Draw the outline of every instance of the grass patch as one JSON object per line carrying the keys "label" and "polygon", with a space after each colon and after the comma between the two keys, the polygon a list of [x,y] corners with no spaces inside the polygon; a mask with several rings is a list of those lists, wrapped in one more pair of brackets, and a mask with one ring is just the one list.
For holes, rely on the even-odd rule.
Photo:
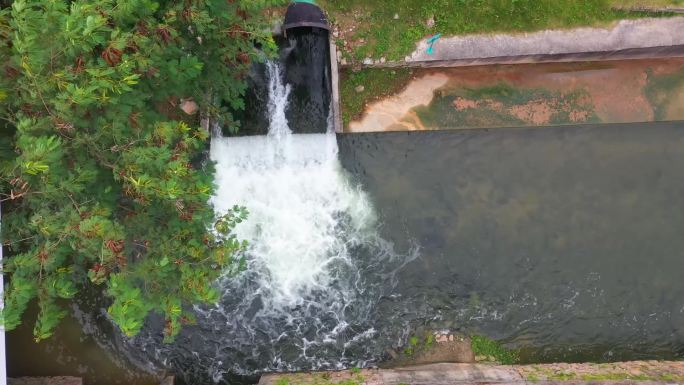
{"label": "grass patch", "polygon": [[[320,5],[327,11],[333,23],[339,26],[345,40],[351,45],[349,56],[357,61],[367,57],[376,58],[384,57],[389,60],[401,59],[415,49],[416,42],[425,37],[438,33],[445,35],[491,32],[519,32],[540,30],[550,28],[566,28],[591,25],[603,25],[618,19],[639,16],[610,8],[614,5],[610,0],[426,0],[422,1],[408,0],[319,0]],[[435,22],[433,27],[428,27],[427,20],[433,18]]]}
{"label": "grass patch", "polygon": [[[364,109],[367,104],[385,96],[394,94],[402,90],[411,78],[413,74],[413,69],[367,69],[357,72],[353,72],[348,70],[341,73],[340,89],[340,93],[342,109],[341,113],[345,128],[349,122],[358,118],[363,114]],[[363,86],[364,90],[360,92],[355,91],[358,86]]]}
{"label": "grass patch", "polygon": [[505,365],[510,365],[518,363],[520,361],[519,352],[515,350],[508,349],[504,347],[499,343],[487,337],[478,335],[473,335],[471,338],[472,349],[475,355],[489,356],[493,356],[496,360],[498,362]]}
{"label": "grass patch", "polygon": [[408,356],[412,356],[416,351],[416,350],[420,350],[421,346],[419,346],[419,342],[420,342],[419,338],[416,336],[411,336],[408,341],[408,346],[403,350],[404,354]]}

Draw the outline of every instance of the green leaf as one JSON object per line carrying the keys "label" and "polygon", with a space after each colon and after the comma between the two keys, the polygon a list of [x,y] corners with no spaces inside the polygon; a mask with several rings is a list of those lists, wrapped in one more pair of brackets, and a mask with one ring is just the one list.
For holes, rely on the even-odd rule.
{"label": "green leaf", "polygon": [[[150,311],[163,314],[171,326],[163,331],[168,341],[182,328],[181,309],[196,303],[217,301],[221,294],[212,286],[222,273],[237,271],[242,244],[232,233],[247,214],[240,208],[217,220],[208,200],[214,190],[214,165],[193,162],[202,158],[209,137],[194,118],[177,113],[178,99],[195,99],[212,119],[233,121],[228,107],[243,107],[244,75],[250,66],[236,59],[241,52],[251,53],[256,44],[266,48],[273,44],[263,10],[282,1],[191,2],[196,15],[191,22],[181,16],[188,3],[179,1],[161,2],[150,0],[116,1],[84,1],[14,0],[11,11],[0,10],[0,60],[12,76],[0,76],[0,114],[11,117],[15,124],[3,138],[0,172],[16,200],[3,211],[3,232],[17,249],[3,261],[9,284],[2,318],[8,330],[18,326],[29,302],[37,297],[41,311],[33,331],[37,339],[48,338],[64,316],[63,309],[83,285],[102,285],[111,299],[110,316],[126,335],[138,333]],[[250,33],[249,38],[226,36],[223,26],[235,26]],[[222,230],[220,238],[211,227]]]}
{"label": "green leaf", "polygon": [[40,162],[34,162],[31,161],[23,163],[23,167],[26,173],[27,173],[31,175],[35,175],[46,172],[49,170],[49,166],[47,164]]}

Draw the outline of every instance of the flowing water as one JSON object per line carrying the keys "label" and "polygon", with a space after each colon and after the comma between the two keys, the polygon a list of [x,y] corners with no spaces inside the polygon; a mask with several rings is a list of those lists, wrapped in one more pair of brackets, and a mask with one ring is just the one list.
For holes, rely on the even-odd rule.
{"label": "flowing water", "polygon": [[[250,217],[236,229],[238,237],[249,241],[245,271],[217,282],[224,295],[217,306],[197,307],[198,325],[185,328],[174,344],[162,344],[161,320],[152,316],[142,334],[130,340],[96,326],[106,324],[97,304],[81,305],[81,310],[94,310],[96,318],[75,310],[88,335],[80,338],[61,327],[54,342],[32,346],[29,327],[20,335],[10,334],[10,374],[84,374],[88,384],[148,384],[129,372],[101,378],[100,373],[119,373],[91,361],[111,353],[116,367],[126,358],[138,367],[170,370],[188,384],[247,383],[262,371],[346,368],[353,365],[373,366],[388,357],[388,349],[401,349],[411,334],[430,329],[448,329],[485,334],[522,349],[524,358],[531,361],[599,361],[684,357],[684,257],[684,203],[684,122],[429,132],[361,134],[296,134],[285,117],[291,95],[275,64],[269,69],[269,135],[211,139],[211,158],[216,162],[218,191],[212,203],[220,213],[236,204],[248,206]],[[12,357],[55,357],[63,369],[36,370],[33,362],[12,363]]]}
{"label": "flowing water", "polygon": [[369,343],[377,333],[373,326],[378,322],[375,307],[381,297],[391,292],[396,270],[416,254],[395,255],[391,244],[378,236],[378,223],[368,196],[340,166],[335,133],[293,135],[286,119],[290,88],[283,84],[279,66],[271,63],[268,67],[270,129],[266,136],[232,137],[217,136],[212,139],[210,156],[216,163],[216,181],[218,188],[212,202],[218,214],[228,212],[235,204],[248,206],[249,218],[236,228],[236,237],[249,242],[245,271],[236,276],[229,274],[219,282],[223,297],[218,305],[211,307],[197,307],[198,325],[183,332],[172,346],[159,344],[159,336],[144,333],[131,342],[134,346],[152,353],[149,347],[154,346],[152,359],[162,365],[170,365],[187,378],[211,378],[217,382],[228,372],[247,375],[260,371],[318,368],[333,369],[371,360],[384,352],[380,346],[369,349]]}
{"label": "flowing water", "polygon": [[343,165],[360,180],[374,201],[385,234],[402,248],[400,234],[410,234],[421,246],[421,256],[397,274],[396,301],[382,301],[377,312],[401,315],[409,324],[482,333],[524,349],[526,361],[606,361],[684,357],[684,237],[680,234],[684,224],[684,122],[669,122],[512,129],[342,135],[339,142]]}
{"label": "flowing water", "polygon": [[[288,31],[287,37],[279,36],[274,39],[279,49],[279,61],[282,70],[280,76],[289,85],[291,96],[288,101],[285,115],[292,126],[297,128],[297,133],[326,133],[331,102],[332,89],[330,60],[330,48],[328,30],[304,27]],[[234,116],[240,123],[239,133],[225,132],[229,134],[242,136],[255,135],[266,135],[271,127],[272,120],[270,115],[263,112],[268,111],[268,103],[272,99],[269,87],[272,78],[269,74],[270,69],[268,63],[254,62],[247,80],[247,87],[244,97],[246,109],[232,112]],[[221,127],[226,131],[230,131],[228,127]]]}
{"label": "flowing water", "polygon": [[238,227],[237,236],[250,242],[245,272],[236,277],[227,277],[219,283],[225,296],[217,307],[198,308],[199,326],[185,330],[174,345],[162,345],[159,336],[145,335],[136,339],[136,348],[154,347],[153,361],[172,367],[187,379],[226,380],[226,373],[250,374],[276,370],[334,369],[357,365],[374,365],[387,357],[387,349],[400,349],[410,335],[429,328],[484,333],[524,349],[524,358],[535,361],[576,360],[610,361],[620,359],[681,357],[684,344],[684,284],[680,278],[684,240],[677,232],[684,224],[684,209],[678,203],[684,195],[684,181],[679,174],[684,165],[684,134],[681,124],[559,127],[553,128],[404,134],[342,135],[340,155],[335,134],[292,134],[284,113],[290,93],[274,64],[270,70],[270,131],[268,136],[212,139],[211,158],[217,162],[217,193],[212,202],[220,214],[236,204],[249,206],[250,218]]}

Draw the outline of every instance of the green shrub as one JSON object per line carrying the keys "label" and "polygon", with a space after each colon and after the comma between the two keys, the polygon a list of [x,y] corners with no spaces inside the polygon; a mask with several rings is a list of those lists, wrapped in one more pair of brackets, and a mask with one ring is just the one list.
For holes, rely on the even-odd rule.
{"label": "green shrub", "polygon": [[246,75],[253,60],[261,60],[255,42],[271,53],[275,47],[262,14],[264,7],[283,2],[278,0],[194,1],[112,0],[15,0],[11,7],[0,11],[0,72],[0,122],[16,129],[8,145],[12,156],[0,156],[0,187],[4,209],[2,237],[10,252],[2,268],[9,277],[2,320],[7,331],[17,327],[29,302],[36,299],[40,309],[34,330],[36,341],[47,338],[65,315],[64,304],[86,285],[103,285],[112,302],[108,314],[127,336],[137,334],[150,311],[165,315],[165,335],[168,341],[178,333],[182,325],[193,321],[189,304],[217,302],[219,294],[212,285],[222,272],[238,263],[244,244],[231,235],[232,228],[244,219],[248,211],[239,207],[218,220],[208,202],[214,190],[212,165],[200,162],[209,134],[199,126],[198,114],[187,116],[178,106],[182,99],[195,101],[201,109],[232,129],[238,128],[224,105],[241,109]]}

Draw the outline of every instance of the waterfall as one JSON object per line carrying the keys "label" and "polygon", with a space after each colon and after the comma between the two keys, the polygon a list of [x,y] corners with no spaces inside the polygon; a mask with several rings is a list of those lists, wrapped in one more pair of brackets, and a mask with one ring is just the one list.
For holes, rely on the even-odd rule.
{"label": "waterfall", "polygon": [[[213,137],[211,144],[210,158],[216,162],[216,193],[211,202],[219,215],[236,205],[247,206],[249,217],[234,230],[238,239],[249,241],[245,270],[237,276],[227,275],[219,284],[224,295],[220,304],[213,308],[195,310],[206,318],[202,323],[225,326],[220,331],[250,340],[253,357],[271,361],[260,370],[295,370],[305,368],[342,368],[349,364],[347,354],[357,349],[364,353],[354,355],[357,361],[371,350],[363,345],[376,334],[369,320],[374,316],[373,305],[382,284],[380,262],[392,258],[391,245],[377,235],[376,217],[367,195],[348,175],[339,162],[336,138],[332,128],[323,134],[293,134],[285,115],[288,106],[289,86],[284,84],[278,63],[268,63],[270,125],[268,135],[245,137]],[[218,379],[227,365],[221,360],[212,371]],[[245,365],[234,364],[228,368],[233,372],[246,373]],[[206,336],[211,342],[226,337]],[[367,275],[373,276],[369,283]]]}
{"label": "waterfall", "polygon": [[226,138],[216,137],[212,140],[210,156],[216,163],[216,182],[218,187],[212,203],[218,213],[224,213],[236,204],[246,206],[249,211],[248,219],[237,227],[235,232],[238,238],[249,241],[247,256],[247,274],[259,281],[258,296],[271,309],[289,308],[302,304],[312,291],[325,290],[343,265],[350,269],[354,263],[348,249],[360,244],[373,235],[375,218],[367,196],[361,189],[351,183],[339,164],[334,133],[293,135],[285,116],[290,88],[282,83],[279,65],[268,63],[270,128],[267,136]]}
{"label": "waterfall", "polygon": [[272,62],[267,62],[267,68],[269,83],[268,88],[269,92],[268,109],[270,124],[268,136],[274,138],[279,143],[283,138],[291,136],[292,132],[290,128],[285,114],[291,89],[290,86],[283,83],[282,76],[279,64]]}
{"label": "waterfall", "polygon": [[234,229],[238,239],[248,241],[245,269],[236,275],[228,272],[217,284],[223,295],[219,303],[211,306],[194,306],[198,324],[183,329],[173,345],[164,345],[157,335],[146,331],[129,342],[143,352],[161,367],[172,367],[177,375],[196,382],[198,378],[209,378],[214,382],[226,382],[231,375],[245,375],[276,370],[341,369],[355,365],[365,365],[383,355],[389,339],[376,329],[379,300],[390,295],[395,284],[394,273],[415,256],[397,257],[391,243],[380,237],[375,213],[366,193],[340,165],[335,132],[319,134],[293,134],[285,115],[288,106],[289,86],[284,85],[278,64],[268,63],[270,132],[264,136],[226,137],[217,134],[211,139],[210,157],[216,164],[215,180],[217,188],[211,202],[218,216],[236,205],[246,206],[250,215]]}

